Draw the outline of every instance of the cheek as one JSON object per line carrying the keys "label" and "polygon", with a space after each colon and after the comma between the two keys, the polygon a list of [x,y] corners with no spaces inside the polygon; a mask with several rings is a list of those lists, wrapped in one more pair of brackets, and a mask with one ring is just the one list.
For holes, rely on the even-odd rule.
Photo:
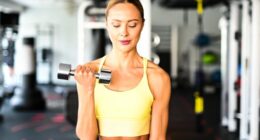
{"label": "cheek", "polygon": [[108,31],[109,38],[112,44],[116,45],[117,43],[118,38],[116,33],[112,31],[112,32],[110,31],[109,33]]}
{"label": "cheek", "polygon": [[108,31],[108,34],[111,40],[114,40],[116,37],[116,31],[115,31],[111,29],[106,30]]}
{"label": "cheek", "polygon": [[136,38],[134,39],[138,39],[140,37],[141,33],[141,29],[135,29],[137,30],[133,31],[133,36]]}

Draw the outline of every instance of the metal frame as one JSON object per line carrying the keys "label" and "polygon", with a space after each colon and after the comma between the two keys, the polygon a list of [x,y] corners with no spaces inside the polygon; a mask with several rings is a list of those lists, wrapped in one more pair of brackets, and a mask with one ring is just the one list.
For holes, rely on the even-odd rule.
{"label": "metal frame", "polygon": [[229,57],[229,70],[228,74],[229,78],[228,87],[228,130],[231,132],[235,132],[237,129],[236,120],[237,100],[237,94],[235,90],[234,84],[236,80],[238,75],[237,71],[238,67],[238,42],[235,38],[235,34],[239,29],[239,2],[237,1],[232,1],[230,7],[230,31],[229,33],[230,45],[228,57]]}
{"label": "metal frame", "polygon": [[242,140],[248,139],[249,133],[249,112],[248,108],[250,108],[250,77],[251,69],[249,63],[250,65],[251,59],[250,61],[251,41],[251,25],[249,11],[250,9],[248,0],[246,0],[242,1],[242,3],[243,8],[242,9],[242,38],[241,57],[241,87],[240,91],[241,95],[240,106],[241,104],[240,119],[240,128],[239,139]]}
{"label": "metal frame", "polygon": [[179,51],[178,53],[179,39],[179,30],[177,26],[171,26],[171,76],[174,80],[175,79],[178,77],[178,71],[177,73],[178,67],[178,55]]}
{"label": "metal frame", "polygon": [[221,103],[221,125],[223,126],[227,126],[228,124],[228,86],[228,57],[229,39],[229,21],[227,16],[225,15],[220,19],[219,24],[219,26],[221,34],[221,78],[222,82]]}
{"label": "metal frame", "polygon": [[250,67],[251,65],[252,72],[251,70],[250,88],[251,92],[250,97],[251,95],[250,102],[250,133],[249,140],[258,140],[259,138],[259,101],[260,95],[259,97],[260,87],[260,62],[259,64],[260,56],[260,17],[260,0],[252,0],[252,42],[251,59],[252,61]]}
{"label": "metal frame", "polygon": [[105,27],[105,22],[91,22],[86,20],[86,17],[85,12],[86,8],[94,4],[93,3],[92,1],[82,1],[78,9],[78,63],[81,64],[85,62],[84,57],[85,59],[85,33],[86,29],[104,29]]}

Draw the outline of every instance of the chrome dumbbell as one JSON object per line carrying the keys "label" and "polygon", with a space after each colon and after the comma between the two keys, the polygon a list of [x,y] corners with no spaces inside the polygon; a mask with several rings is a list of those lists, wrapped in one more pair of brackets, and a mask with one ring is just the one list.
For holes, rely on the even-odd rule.
{"label": "chrome dumbbell", "polygon": [[[59,66],[57,77],[59,79],[68,80],[69,78],[69,76],[74,76],[75,72],[76,71],[71,69],[71,65],[69,64],[60,63]],[[112,75],[111,71],[103,69],[100,69],[102,70],[98,73],[95,73],[95,77],[99,79],[99,83],[105,84],[109,84],[111,80],[111,75]]]}

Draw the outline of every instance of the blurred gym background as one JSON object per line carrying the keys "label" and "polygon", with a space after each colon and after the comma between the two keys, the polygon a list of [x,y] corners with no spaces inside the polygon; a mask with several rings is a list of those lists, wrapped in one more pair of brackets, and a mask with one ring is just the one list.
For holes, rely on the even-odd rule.
{"label": "blurred gym background", "polygon": [[[167,140],[259,140],[259,98],[260,86],[259,79],[260,27],[260,0],[141,0],[145,10],[145,26],[138,47],[139,54],[148,58],[168,72],[172,79],[172,91],[169,112],[169,122],[167,136]],[[73,78],[66,80],[58,79],[59,63],[65,63],[70,64],[74,67],[79,64],[95,59],[104,55],[112,48],[105,29],[104,12],[107,0],[0,0],[0,140],[76,140],[75,129],[77,114],[77,95]]]}

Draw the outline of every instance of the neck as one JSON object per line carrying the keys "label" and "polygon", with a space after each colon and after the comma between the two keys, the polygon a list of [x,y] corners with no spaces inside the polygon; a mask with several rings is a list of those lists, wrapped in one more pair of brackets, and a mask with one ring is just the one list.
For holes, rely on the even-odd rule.
{"label": "neck", "polygon": [[136,67],[140,66],[140,61],[142,65],[142,63],[141,58],[137,52],[137,50],[136,50],[129,52],[124,53],[120,52],[119,52],[115,49],[113,49],[108,55],[109,60],[112,60],[109,63],[109,65],[120,69],[126,69],[134,67]]}

